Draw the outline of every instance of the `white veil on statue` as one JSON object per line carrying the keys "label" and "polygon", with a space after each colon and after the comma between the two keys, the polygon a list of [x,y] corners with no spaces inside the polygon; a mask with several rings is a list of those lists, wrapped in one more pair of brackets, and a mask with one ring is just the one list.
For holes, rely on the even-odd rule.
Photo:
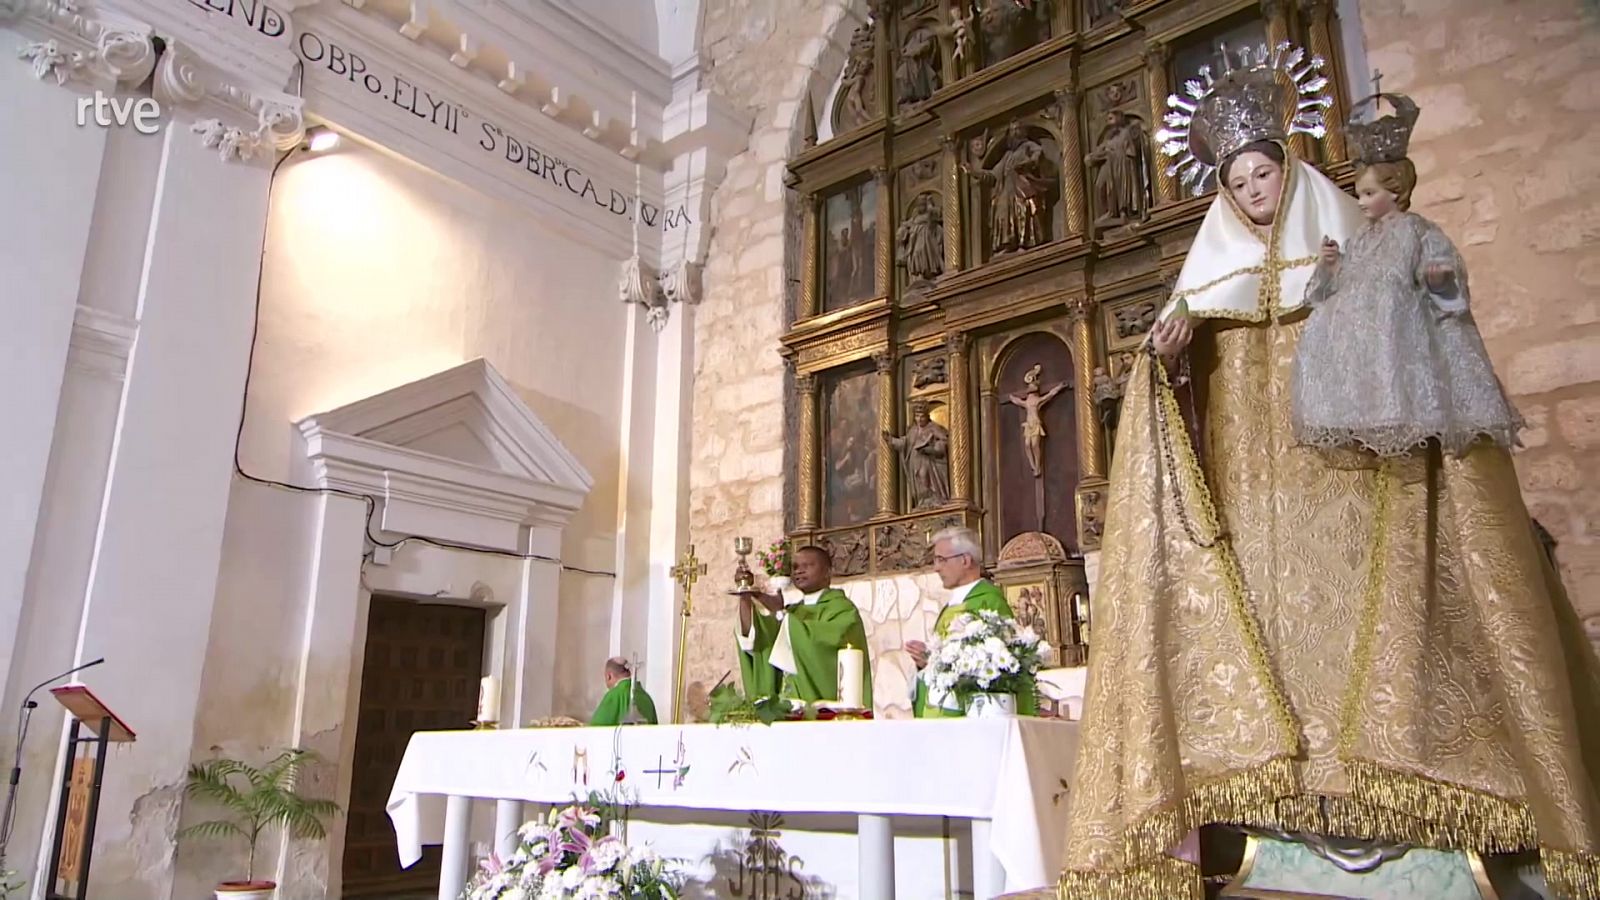
{"label": "white veil on statue", "polygon": [[[1304,65],[1303,51],[1286,44],[1258,50],[1258,61],[1252,66],[1248,49],[1242,55],[1245,64],[1214,79],[1208,66],[1184,87],[1189,97],[1169,96],[1168,127],[1157,134],[1167,155],[1183,155],[1169,170],[1198,194],[1206,180],[1219,164],[1252,143],[1268,139],[1278,144],[1286,156],[1283,192],[1269,240],[1264,238],[1221,185],[1187,255],[1162,319],[1183,301],[1192,317],[1259,321],[1300,307],[1325,235],[1343,244],[1359,228],[1363,218],[1357,202],[1314,167],[1296,158],[1287,146],[1287,135],[1296,132],[1320,136],[1324,130],[1320,111],[1328,105],[1326,77],[1319,74],[1321,59]],[[1231,67],[1231,56],[1224,50],[1223,57]]]}
{"label": "white veil on statue", "polygon": [[1344,244],[1362,224],[1362,214],[1356,201],[1314,167],[1286,152],[1284,191],[1271,232],[1277,252],[1269,254],[1266,241],[1245,216],[1226,189],[1221,186],[1189,250],[1163,318],[1181,301],[1186,302],[1190,315],[1197,318],[1222,318],[1256,322],[1300,307],[1325,235]]}

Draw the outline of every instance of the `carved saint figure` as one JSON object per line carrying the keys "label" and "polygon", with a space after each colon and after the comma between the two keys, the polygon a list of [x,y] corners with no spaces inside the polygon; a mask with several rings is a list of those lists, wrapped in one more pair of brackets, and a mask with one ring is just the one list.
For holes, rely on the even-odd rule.
{"label": "carved saint figure", "polygon": [[1048,19],[1047,4],[1037,3],[1032,0],[982,0],[978,14],[979,24],[984,36],[986,63],[992,64],[1002,61],[1032,46],[1039,41],[1045,30]]}
{"label": "carved saint figure", "polygon": [[919,28],[910,34],[902,48],[895,72],[898,106],[905,107],[927,100],[942,85],[938,66],[938,46],[935,34],[927,29]]}
{"label": "carved saint figure", "polygon": [[1036,364],[1023,376],[1028,390],[1022,395],[1010,394],[1007,401],[1023,409],[1022,435],[1030,467],[1035,478],[1042,478],[1042,441],[1046,434],[1041,415],[1042,408],[1066,387],[1066,382],[1059,383],[1041,394],[1039,387],[1042,365]]}
{"label": "carved saint figure", "polygon": [[1119,111],[1106,113],[1106,124],[1100,133],[1095,148],[1085,158],[1090,167],[1098,167],[1094,179],[1096,225],[1109,226],[1141,221],[1145,218],[1149,207],[1148,172],[1145,137],[1141,123],[1137,118]]}
{"label": "carved saint figure", "polygon": [[931,420],[927,404],[919,402],[913,406],[914,422],[904,436],[898,437],[887,431],[883,431],[883,439],[900,454],[902,470],[908,482],[913,508],[917,509],[940,506],[948,500],[950,495],[947,458],[949,441],[948,430]]}
{"label": "carved saint figure", "polygon": [[905,268],[912,283],[930,282],[942,273],[943,261],[943,220],[939,202],[935,195],[924,193],[914,200],[907,219],[901,223],[896,235],[900,262]]}
{"label": "carved saint figure", "polygon": [[875,66],[874,29],[870,21],[856,28],[851,37],[846,63],[841,77],[842,113],[835,122],[835,132],[843,131],[864,123],[870,118],[875,99],[873,71]]}
{"label": "carved saint figure", "polygon": [[1047,169],[1049,165],[1042,145],[1028,136],[1021,123],[1015,121],[1008,125],[1005,150],[989,168],[969,169],[970,174],[991,185],[991,249],[997,253],[1031,248],[1044,242],[1046,235],[1047,196],[1057,177]]}

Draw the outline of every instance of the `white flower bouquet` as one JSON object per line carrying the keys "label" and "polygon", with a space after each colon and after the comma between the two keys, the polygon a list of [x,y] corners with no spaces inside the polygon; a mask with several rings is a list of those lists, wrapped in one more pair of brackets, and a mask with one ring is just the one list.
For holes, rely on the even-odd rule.
{"label": "white flower bouquet", "polygon": [[962,613],[951,622],[944,637],[931,642],[923,678],[928,689],[930,703],[941,707],[966,709],[974,696],[995,694],[1033,695],[1036,690],[1035,675],[1051,656],[1051,649],[1031,627],[1019,626],[1015,620],[987,610],[974,613]]}
{"label": "white flower bouquet", "polygon": [[506,861],[491,855],[468,886],[463,900],[676,900],[682,887],[681,878],[647,847],[629,847],[623,839],[608,833],[607,824],[598,810],[585,806],[572,806],[550,813],[546,820],[528,822],[518,831],[518,847]]}

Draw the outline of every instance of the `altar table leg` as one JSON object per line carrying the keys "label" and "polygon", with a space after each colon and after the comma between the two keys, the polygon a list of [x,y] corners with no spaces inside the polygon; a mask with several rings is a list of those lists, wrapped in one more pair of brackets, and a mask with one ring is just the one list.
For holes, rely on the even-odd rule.
{"label": "altar table leg", "polygon": [[508,858],[517,848],[519,841],[517,833],[523,823],[523,806],[522,801],[499,799],[496,805],[495,850],[501,860]]}
{"label": "altar table leg", "polygon": [[858,815],[858,863],[861,900],[892,900],[895,896],[895,870],[892,823],[888,816]]}
{"label": "altar table leg", "polygon": [[1005,872],[997,857],[993,854],[991,844],[992,821],[974,818],[971,822],[974,890],[976,900],[991,900],[1005,892]]}
{"label": "altar table leg", "polygon": [[472,801],[470,797],[450,795],[447,800],[438,900],[458,900],[467,884],[470,853],[468,843]]}

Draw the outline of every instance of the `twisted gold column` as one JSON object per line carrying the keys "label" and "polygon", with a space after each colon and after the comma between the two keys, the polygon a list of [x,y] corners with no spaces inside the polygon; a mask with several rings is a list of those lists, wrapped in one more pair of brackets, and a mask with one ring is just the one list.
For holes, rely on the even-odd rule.
{"label": "twisted gold column", "polygon": [[1055,92],[1058,110],[1058,121],[1061,137],[1063,191],[1068,235],[1088,235],[1085,180],[1080,129],[1078,93],[1075,88],[1063,88]]}
{"label": "twisted gold column", "polygon": [[[1286,0],[1260,0],[1259,6],[1266,23],[1269,43],[1272,47],[1291,40],[1288,6]],[[1297,157],[1309,163],[1315,164],[1317,160],[1316,149],[1309,134],[1297,133],[1289,136],[1289,147]]]}
{"label": "twisted gold column", "polygon": [[894,236],[893,181],[891,174],[887,169],[880,167],[873,170],[877,188],[876,240],[875,253],[875,283],[877,296],[888,296],[893,293],[892,279],[893,271]]}
{"label": "twisted gold column", "polygon": [[[1162,127],[1167,110],[1166,99],[1170,91],[1168,80],[1167,67],[1170,57],[1170,46],[1162,42],[1151,42],[1146,45],[1144,56],[1145,61],[1147,90],[1150,106],[1150,129],[1152,136]],[[1168,173],[1166,164],[1157,151],[1155,170],[1157,205],[1175,202],[1179,199],[1179,186],[1176,177]]]}
{"label": "twisted gold column", "polygon": [[819,258],[821,225],[820,198],[812,194],[803,196],[804,209],[803,215],[802,280],[797,320],[816,316],[819,311]]}
{"label": "twisted gold column", "polygon": [[815,375],[803,373],[795,377],[800,403],[799,467],[797,493],[799,504],[796,525],[797,531],[813,531],[819,526],[819,500],[818,461],[820,454],[819,413],[819,383]]}
{"label": "twisted gold column", "polygon": [[1338,58],[1333,38],[1333,6],[1330,0],[1303,0],[1303,8],[1308,24],[1310,53],[1325,60],[1324,74],[1333,82],[1329,95],[1334,103],[1323,112],[1328,130],[1321,140],[1323,160],[1328,164],[1338,164],[1348,160],[1348,150],[1343,129],[1347,113],[1342,90],[1345,83],[1341,62]]}
{"label": "twisted gold column", "polygon": [[956,137],[947,135],[943,141],[942,163],[944,188],[943,195],[944,274],[960,271],[962,263],[961,181]]}
{"label": "twisted gold column", "polygon": [[[880,432],[897,433],[895,374],[895,356],[891,350],[883,350],[872,355],[878,374],[878,423]],[[880,517],[897,515],[899,494],[897,455],[887,441],[881,437],[876,457],[877,485],[877,506]]]}
{"label": "twisted gold column", "polygon": [[1096,306],[1088,297],[1072,297],[1067,302],[1068,315],[1072,325],[1073,348],[1076,387],[1075,394],[1078,424],[1080,481],[1105,477],[1103,440],[1095,410],[1093,391],[1096,359],[1093,337],[1093,314]]}
{"label": "twisted gold column", "polygon": [[972,485],[971,444],[972,438],[968,360],[970,337],[963,332],[947,336],[950,412],[950,462],[951,500],[965,504],[972,500]]}

